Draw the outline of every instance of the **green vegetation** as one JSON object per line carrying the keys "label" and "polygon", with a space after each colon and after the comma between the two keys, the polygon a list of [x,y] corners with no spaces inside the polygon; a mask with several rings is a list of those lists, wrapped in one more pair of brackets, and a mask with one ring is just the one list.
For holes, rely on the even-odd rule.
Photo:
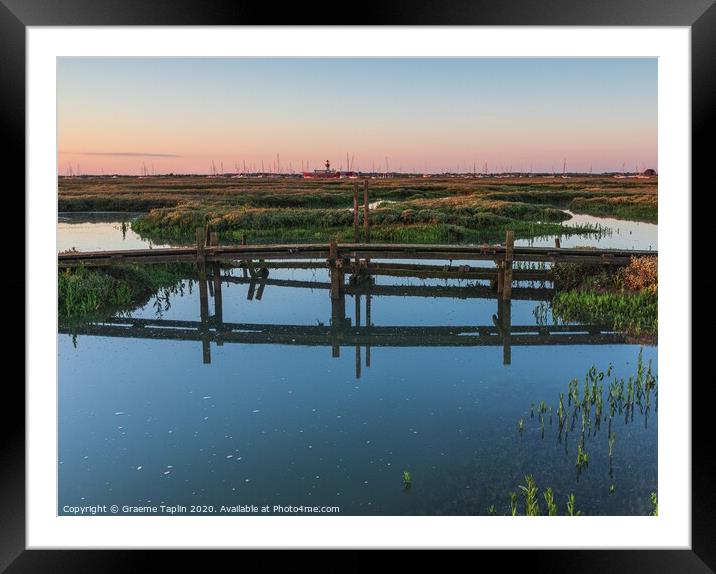
{"label": "green vegetation", "polygon": [[[519,203],[485,201],[462,197],[459,202],[447,202],[440,200],[417,200],[391,204],[371,210],[371,240],[390,242],[443,243],[486,242],[503,239],[505,229],[514,229],[516,237],[531,237],[556,234],[564,235],[600,233],[600,229],[589,225],[571,226],[560,223],[569,217],[562,211]],[[133,230],[141,235],[157,239],[187,240],[193,237],[196,227],[208,223],[224,242],[238,241],[243,235],[251,242],[324,241],[336,236],[342,241],[353,241],[353,214],[351,209],[307,208],[254,208],[228,206],[208,206],[202,203],[189,203],[177,207],[157,209],[131,223]],[[358,221],[362,227],[363,215],[361,211]]]}
{"label": "green vegetation", "polygon": [[[635,412],[639,412],[644,418],[645,426],[652,407],[656,410],[658,404],[657,376],[653,373],[651,362],[645,365],[642,349],[637,356],[635,373],[626,379],[613,376],[611,364],[606,371],[600,371],[594,365],[587,371],[581,393],[579,389],[579,380],[573,379],[568,386],[568,407],[564,406],[564,393],[559,393],[558,422],[556,432],[558,444],[564,443],[564,452],[568,454],[568,435],[576,438],[576,473],[578,480],[581,473],[587,470],[591,459],[586,447],[588,439],[597,440],[602,423],[607,425],[607,434],[609,475],[612,479],[612,460],[616,434],[612,429],[612,421],[614,417],[623,415],[625,424],[633,423]],[[541,437],[544,440],[544,401],[540,401],[539,413]],[[616,491],[613,483],[608,490],[611,495]],[[577,422],[581,418],[581,429],[577,429]]]}
{"label": "green vegetation", "polygon": [[556,321],[589,323],[606,325],[635,337],[656,338],[658,330],[658,262],[656,257],[633,257],[629,266],[616,270],[609,269],[598,265],[586,265],[570,263],[559,263],[554,266],[554,281],[557,292],[552,302],[552,316]]}
{"label": "green vegetation", "polygon": [[577,197],[570,203],[569,208],[572,212],[601,216],[606,216],[621,219],[634,220],[653,223],[658,223],[658,214],[657,199],[656,195],[632,195],[624,197]]}
{"label": "green vegetation", "polygon": [[411,473],[408,471],[403,471],[403,483],[406,488],[409,488],[412,484],[412,480]]}
{"label": "green vegetation", "polygon": [[581,511],[577,511],[575,505],[575,496],[573,492],[568,496],[567,505],[567,515],[572,516],[578,516],[582,515]]}
{"label": "green vegetation", "polygon": [[547,505],[547,510],[548,516],[553,516],[557,515],[557,506],[554,499],[554,495],[551,488],[547,488],[544,493],[545,501]]}
{"label": "green vegetation", "polygon": [[157,290],[173,286],[190,272],[189,265],[128,265],[103,268],[68,268],[59,272],[58,287],[58,311],[60,320],[95,318],[106,314],[128,310],[146,302]]}
{"label": "green vegetation", "polygon": [[60,317],[74,317],[96,313],[104,307],[117,307],[128,306],[132,301],[133,293],[129,283],[103,272],[81,268],[69,269],[60,272],[58,286],[58,301]]}
{"label": "green vegetation", "polygon": [[[246,235],[250,242],[324,241],[336,235],[341,240],[353,240],[353,186],[358,183],[362,204],[362,183],[349,180],[307,180],[296,178],[167,177],[59,178],[59,211],[109,210],[150,212],[132,223],[133,229],[143,236],[158,240],[190,241],[197,226],[209,223],[224,242],[233,242]],[[562,225],[569,217],[562,210],[579,201],[595,198],[606,201],[621,199],[634,205],[644,197],[656,199],[656,180],[620,180],[605,177],[561,178],[436,178],[369,179],[369,199],[371,203],[371,237],[373,241],[431,243],[490,242],[503,239],[505,229],[514,229],[517,239],[556,234],[591,234],[601,231],[593,227]]]}
{"label": "green vegetation", "polygon": [[578,291],[569,291],[556,294],[553,301],[553,313],[565,322],[576,322],[607,325],[611,326],[614,330],[625,331],[634,335],[655,335],[658,329],[657,319],[658,303],[658,296],[654,293],[598,293]]}
{"label": "green vegetation", "polygon": [[[522,493],[524,502],[523,507],[524,516],[540,516],[542,512],[539,502],[539,489],[533,476],[527,474],[524,478],[526,484],[517,486]],[[558,515],[558,507],[553,489],[548,487],[542,494],[546,505],[546,513],[549,517]],[[516,492],[509,492],[509,514],[512,516],[519,516],[518,500],[518,496]],[[569,495],[567,502],[567,513],[573,516],[582,514],[579,512],[575,512],[575,496],[573,493]],[[491,505],[488,514],[496,514],[495,506]]]}
{"label": "green vegetation", "polygon": [[651,515],[654,516],[658,516],[658,502],[657,493],[653,492],[650,495],[651,504],[652,506],[652,510]]}

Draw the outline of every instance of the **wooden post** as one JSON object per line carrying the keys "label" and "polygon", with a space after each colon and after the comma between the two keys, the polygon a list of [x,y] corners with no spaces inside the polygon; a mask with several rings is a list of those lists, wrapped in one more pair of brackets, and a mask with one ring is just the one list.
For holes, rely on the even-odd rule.
{"label": "wooden post", "polygon": [[[212,265],[214,308],[214,321],[218,333],[220,329],[223,322],[223,303],[221,285],[221,265],[218,261],[214,261]],[[219,244],[218,233],[213,231],[210,235],[210,245],[217,248]],[[217,339],[217,344],[221,345],[222,343],[220,339]]]}
{"label": "wooden post", "polygon": [[364,179],[364,191],[363,195],[364,207],[364,241],[369,244],[370,241],[370,233],[369,210],[368,185],[368,181]]}
{"label": "wooden post", "polygon": [[[366,329],[370,337],[371,317],[371,297],[370,293],[366,293],[366,321],[365,323]],[[371,367],[371,348],[369,342],[366,345],[366,357],[365,361],[366,363],[366,367]]]}
{"label": "wooden post", "polygon": [[353,216],[354,238],[354,243],[359,243],[359,216],[358,193],[358,183],[354,181],[353,190]]}
{"label": "wooden post", "polygon": [[504,300],[511,300],[512,280],[512,268],[514,253],[514,230],[507,230],[506,234],[505,253],[505,258],[504,277],[502,294]]}
{"label": "wooden post", "polygon": [[203,262],[205,259],[205,250],[206,232],[205,228],[199,227],[196,230],[197,252],[197,262]]}
{"label": "wooden post", "polygon": [[507,365],[511,364],[511,299],[506,299],[498,302],[498,305],[502,305],[501,321],[502,325],[503,345],[503,364]]}
{"label": "wooden post", "polygon": [[338,254],[337,241],[334,237],[329,244],[329,261],[330,265],[335,266],[338,259]]}
{"label": "wooden post", "polygon": [[266,277],[262,275],[259,282],[259,286],[256,292],[256,300],[261,300],[266,284]]}
{"label": "wooden post", "polygon": [[[243,260],[241,261],[242,267],[242,273],[244,278],[247,278],[247,261]],[[242,234],[241,243],[242,247],[243,246],[247,245],[247,239],[245,234]]]}
{"label": "wooden post", "polygon": [[331,333],[332,357],[336,358],[340,356],[340,345],[341,333],[344,327],[345,322],[345,296],[331,299]]}
{"label": "wooden post", "polygon": [[[221,279],[221,266],[219,262],[213,262],[214,304],[214,320],[217,332],[217,336],[220,332],[223,324],[223,305]],[[222,345],[223,341],[217,337],[217,345]]]}
{"label": "wooden post", "polygon": [[344,294],[344,268],[341,260],[337,260],[334,265],[330,267],[331,283],[330,295],[332,300],[337,300],[343,298]]}
{"label": "wooden post", "polygon": [[[358,332],[361,325],[361,321],[360,319],[361,313],[360,294],[356,293],[355,296],[355,317],[356,337],[358,334]],[[361,348],[359,342],[355,346],[355,378],[360,380],[361,374]]]}
{"label": "wooden post", "polygon": [[[210,354],[210,345],[208,335],[208,320],[209,316],[208,307],[208,292],[205,260],[203,257],[203,244],[202,247],[202,257],[198,263],[198,275],[200,303],[200,315],[202,342],[203,363],[208,365],[211,361]],[[196,238],[201,239],[198,244],[202,244],[205,237],[203,232],[200,234],[198,229]]]}
{"label": "wooden post", "polygon": [[555,248],[561,248],[561,242],[559,237],[555,237]]}

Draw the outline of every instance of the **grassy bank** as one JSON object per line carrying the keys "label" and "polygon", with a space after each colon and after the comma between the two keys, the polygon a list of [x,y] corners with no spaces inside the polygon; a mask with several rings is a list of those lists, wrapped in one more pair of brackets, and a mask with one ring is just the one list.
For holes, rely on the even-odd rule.
{"label": "grassy bank", "polygon": [[[59,178],[59,210],[64,211],[150,211],[133,223],[133,229],[145,237],[153,239],[192,240],[196,226],[209,223],[226,242],[245,234],[252,241],[276,240],[281,241],[324,240],[333,235],[352,237],[352,206],[354,185],[358,183],[362,202],[362,181],[344,180],[315,180],[296,178],[246,178],[185,176],[143,178]],[[514,229],[519,237],[532,237],[550,233],[553,225],[569,218],[562,210],[573,205],[580,210],[584,200],[600,199],[582,208],[595,210],[603,203],[612,204],[611,200],[623,200],[625,205],[638,205],[641,197],[653,197],[653,211],[656,205],[657,179],[624,180],[605,177],[554,178],[546,177],[479,178],[406,177],[369,180],[369,202],[380,204],[370,212],[374,239],[424,242],[439,241],[489,241],[503,238],[505,229]],[[573,226],[566,233],[584,233],[590,230]]]}
{"label": "grassy bank", "polygon": [[656,337],[658,330],[658,263],[655,257],[633,257],[629,266],[614,271],[591,265],[587,266],[578,264],[557,264],[554,269],[555,285],[557,292],[552,302],[552,313],[556,319],[567,322],[578,322],[603,324],[637,337]]}
{"label": "grassy bank", "polygon": [[[531,237],[554,234],[572,235],[593,233],[598,230],[591,226],[568,226],[561,223],[570,216],[557,208],[464,195],[432,199],[422,198],[399,202],[385,202],[370,212],[371,239],[378,241],[401,241],[422,243],[437,242],[476,242],[501,240],[506,229],[513,229],[518,237]],[[133,230],[142,236],[154,239],[192,240],[196,227],[208,223],[224,242],[236,241],[245,235],[251,242],[282,241],[326,241],[334,236],[347,241],[353,238],[353,214],[350,208],[259,208],[224,205],[208,205],[204,202],[190,202],[177,207],[155,209],[132,223]],[[363,225],[363,212],[359,216],[359,224]]]}
{"label": "grassy bank", "polygon": [[71,268],[60,271],[58,282],[58,311],[60,320],[74,320],[100,317],[109,314],[131,309],[143,304],[159,289],[173,286],[190,272],[189,265],[132,265],[103,268]]}
{"label": "grassy bank", "polygon": [[635,195],[624,197],[581,197],[573,199],[569,205],[569,209],[573,212],[598,216],[605,216],[620,219],[657,223],[658,217],[657,197],[653,195]]}

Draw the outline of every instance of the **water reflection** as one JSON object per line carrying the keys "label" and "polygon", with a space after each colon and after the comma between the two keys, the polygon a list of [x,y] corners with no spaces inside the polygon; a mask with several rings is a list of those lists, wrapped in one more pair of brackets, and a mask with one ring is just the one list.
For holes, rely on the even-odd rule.
{"label": "water reflection", "polygon": [[[605,325],[591,324],[548,324],[543,306],[552,298],[553,290],[545,281],[522,281],[528,285],[513,287],[509,301],[499,297],[492,285],[475,282],[467,285],[445,284],[378,284],[375,277],[366,274],[364,269],[347,275],[335,269],[327,269],[329,281],[271,277],[270,264],[265,262],[244,262],[238,268],[238,275],[216,263],[198,269],[197,276],[189,279],[187,288],[184,281],[157,293],[153,305],[156,316],[151,318],[117,315],[98,321],[61,326],[59,333],[125,338],[201,342],[203,364],[212,363],[212,347],[231,343],[249,345],[281,345],[331,347],[331,357],[340,358],[342,349],[353,348],[355,353],[355,378],[360,379],[363,355],[366,367],[371,367],[371,347],[458,347],[503,346],[503,365],[512,363],[512,346],[600,345],[625,344],[626,336]],[[223,288],[230,285],[238,287],[248,301],[261,301],[267,289],[284,289],[295,294],[297,289],[324,292],[323,317],[312,324],[225,321]],[[493,312],[475,318],[475,323],[432,325],[401,324],[375,325],[373,310],[374,298],[397,297],[415,299],[413,304],[419,306],[419,299],[480,299],[493,301]],[[189,293],[198,286],[198,296],[193,318],[183,319],[163,318],[171,306],[172,297],[182,298],[186,289]],[[512,300],[540,302],[533,312],[535,323],[512,323]],[[347,298],[353,298],[354,314],[347,316]],[[281,269],[291,269],[291,263],[282,263]],[[305,269],[306,264],[297,264],[296,269]]]}
{"label": "water reflection", "polygon": [[[608,392],[629,402],[629,382],[640,350],[621,335],[595,325],[553,325],[549,316],[550,284],[536,279],[516,283],[509,301],[498,299],[488,277],[472,280],[353,275],[349,271],[339,283],[325,266],[254,264],[187,270],[186,277],[136,309],[97,321],[61,326],[59,342],[59,514],[65,504],[203,504],[207,505],[238,504],[338,504],[343,515],[486,514],[493,504],[499,514],[509,514],[509,494],[532,473],[541,488],[552,487],[562,514],[567,495],[576,493],[578,508],[586,514],[646,514],[657,483],[657,416],[653,409],[640,425],[640,405],[620,415],[618,402],[612,422],[603,422],[599,441],[585,429],[589,464],[576,473],[575,462],[581,415],[560,445],[558,433],[558,398],[574,377],[583,377],[590,367],[614,364],[614,376],[626,379],[624,387],[605,387],[604,413],[608,416]],[[548,407],[542,430],[538,414],[531,418],[529,405],[544,402],[553,409],[554,428]],[[645,347],[645,360],[657,361],[657,347]],[[404,472],[412,477],[406,490]]]}

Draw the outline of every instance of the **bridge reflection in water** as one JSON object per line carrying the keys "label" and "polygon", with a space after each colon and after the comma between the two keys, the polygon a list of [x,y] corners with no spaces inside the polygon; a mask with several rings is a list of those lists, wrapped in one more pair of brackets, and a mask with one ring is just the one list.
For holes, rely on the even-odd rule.
{"label": "bridge reflection in water", "polygon": [[[551,300],[553,288],[537,287],[513,287],[510,300],[500,296],[493,287],[485,285],[455,286],[405,285],[376,285],[375,277],[363,271],[350,273],[346,283],[344,270],[329,266],[330,282],[308,281],[269,278],[269,264],[241,262],[242,276],[224,274],[219,263],[210,264],[210,271],[199,265],[199,321],[119,317],[67,327],[60,326],[59,333],[111,337],[193,341],[202,342],[203,363],[211,363],[211,343],[220,346],[226,343],[319,346],[331,347],[333,357],[340,357],[341,347],[353,347],[355,351],[355,376],[360,379],[363,362],[362,353],[363,348],[365,367],[371,367],[371,347],[444,347],[503,346],[503,364],[511,364],[511,346],[566,345],[600,345],[626,343],[626,335],[600,325],[513,325],[511,318],[511,299],[543,301]],[[325,325],[298,325],[225,322],[223,318],[222,284],[247,284],[247,299],[260,301],[267,287],[322,289],[327,291],[331,311],[330,322]],[[377,326],[372,323],[371,309],[373,296],[434,297],[494,299],[496,308],[490,324],[453,326]],[[355,305],[354,321],[346,316],[346,296],[353,296]],[[213,298],[214,314],[209,313],[209,298]],[[284,263],[280,268],[292,268]],[[306,269],[306,264],[295,267]]]}

